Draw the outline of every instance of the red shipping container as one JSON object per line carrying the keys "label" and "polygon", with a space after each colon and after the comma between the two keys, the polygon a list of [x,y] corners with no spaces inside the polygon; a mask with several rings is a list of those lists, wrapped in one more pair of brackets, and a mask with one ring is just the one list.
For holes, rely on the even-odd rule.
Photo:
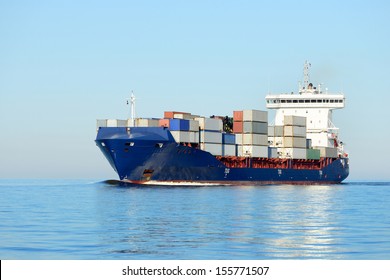
{"label": "red shipping container", "polygon": [[239,122],[235,121],[233,123],[233,133],[243,133],[243,122]]}
{"label": "red shipping container", "polygon": [[165,119],[169,119],[174,117],[174,112],[172,111],[165,111],[164,113],[164,117]]}
{"label": "red shipping container", "polygon": [[169,123],[170,123],[169,119],[160,119],[159,122],[159,126],[161,127],[165,127],[169,128]]}
{"label": "red shipping container", "polygon": [[243,120],[243,111],[233,111],[233,118],[234,122],[242,122]]}

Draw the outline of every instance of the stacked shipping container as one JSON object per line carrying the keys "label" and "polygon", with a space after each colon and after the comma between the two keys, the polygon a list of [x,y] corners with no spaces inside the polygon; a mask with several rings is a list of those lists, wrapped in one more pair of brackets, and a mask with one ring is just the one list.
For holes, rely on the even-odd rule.
{"label": "stacked shipping container", "polygon": [[236,156],[237,153],[236,148],[236,134],[224,133],[222,135],[222,155],[225,156]]}
{"label": "stacked shipping container", "polygon": [[200,144],[200,148],[205,151],[209,152],[214,155],[219,156],[223,155],[222,140],[222,131],[223,125],[221,119],[213,118],[200,117],[196,117],[195,120],[199,122]]}
{"label": "stacked shipping container", "polygon": [[306,117],[295,116],[289,115],[284,116],[283,136],[282,147],[278,149],[278,153],[282,155],[282,156],[286,158],[299,159],[306,159],[307,155],[306,150]]}
{"label": "stacked shipping container", "polygon": [[297,116],[284,116],[284,126],[272,126],[268,127],[269,136],[268,137],[269,145],[270,143],[269,157],[273,158],[278,157],[285,158],[302,159],[306,159],[307,155],[306,122],[306,118]]}
{"label": "stacked shipping container", "polygon": [[268,113],[264,111],[254,110],[243,110],[241,111],[234,111],[233,116],[233,131],[236,136],[237,152],[237,156],[260,157],[268,157],[268,140],[267,136],[268,132]]}
{"label": "stacked shipping container", "polygon": [[280,157],[284,158],[285,157],[297,159],[311,159],[318,160],[322,157],[337,157],[337,148],[327,147],[312,147],[311,143],[311,139],[306,139],[306,121],[304,117],[292,116],[285,116],[284,122],[284,126],[268,126],[268,141],[270,146],[269,151],[269,157],[272,158]]}
{"label": "stacked shipping container", "polygon": [[159,125],[165,127],[169,128],[170,131],[176,142],[187,145],[192,144],[196,144],[195,145],[199,144],[199,122],[193,119],[193,116],[189,113],[180,112],[176,112],[170,111],[172,112],[164,112],[165,119],[159,120]]}
{"label": "stacked shipping container", "polygon": [[160,126],[168,127],[170,131],[177,143],[194,145],[193,144],[199,145],[201,149],[209,152],[214,155],[219,156],[224,155],[222,132],[223,125],[221,119],[201,117],[190,113],[173,111],[164,112],[164,119],[160,120]]}
{"label": "stacked shipping container", "polygon": [[[266,111],[252,110],[243,110],[241,111],[234,111],[233,134],[223,132],[223,123],[222,118],[210,118],[200,117],[189,113],[172,111],[168,112],[164,112],[164,119],[153,119],[139,118],[135,119],[135,126],[140,127],[156,127],[160,126],[167,127],[170,131],[176,142],[185,145],[198,146],[203,150],[207,151],[216,156],[234,156],[257,157],[304,159],[313,159],[317,160],[323,157],[337,158],[338,152],[336,147],[311,147],[311,143],[310,139],[306,139],[306,118],[297,116],[284,116],[284,125],[280,126],[268,126],[268,115]],[[97,127],[131,127],[131,120],[105,119],[107,120],[98,120]]]}

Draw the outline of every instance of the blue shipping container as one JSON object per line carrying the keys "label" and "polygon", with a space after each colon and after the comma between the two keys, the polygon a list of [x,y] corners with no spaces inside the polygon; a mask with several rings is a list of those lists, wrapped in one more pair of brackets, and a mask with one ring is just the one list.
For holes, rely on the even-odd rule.
{"label": "blue shipping container", "polygon": [[170,130],[175,131],[189,131],[190,126],[189,123],[190,123],[189,120],[179,119],[170,119]]}
{"label": "blue shipping container", "polygon": [[235,136],[236,138],[235,134],[229,134],[226,133],[222,134],[222,143],[225,144],[236,144],[235,141]]}

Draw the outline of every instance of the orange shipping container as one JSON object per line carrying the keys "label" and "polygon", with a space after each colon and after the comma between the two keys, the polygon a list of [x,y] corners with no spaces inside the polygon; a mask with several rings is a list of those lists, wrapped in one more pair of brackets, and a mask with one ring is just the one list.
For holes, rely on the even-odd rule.
{"label": "orange shipping container", "polygon": [[233,133],[243,133],[243,122],[239,122],[235,121],[233,123]]}
{"label": "orange shipping container", "polygon": [[233,111],[233,118],[234,122],[242,122],[243,120],[243,111]]}
{"label": "orange shipping container", "polygon": [[159,126],[161,127],[165,127],[169,128],[169,119],[160,119],[159,122]]}

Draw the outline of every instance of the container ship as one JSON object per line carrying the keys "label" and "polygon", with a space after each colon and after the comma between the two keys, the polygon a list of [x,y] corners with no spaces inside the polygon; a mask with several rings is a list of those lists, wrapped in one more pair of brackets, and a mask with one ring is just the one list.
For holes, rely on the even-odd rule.
{"label": "container ship", "polygon": [[342,182],[349,175],[349,158],[339,137],[339,129],[332,123],[332,111],[345,107],[345,98],[343,94],[332,94],[322,90],[320,86],[315,87],[309,80],[309,63],[304,63],[304,82],[299,87],[298,93],[280,94],[270,94],[266,96],[266,108],[276,110],[273,123],[268,123],[268,112],[254,109],[232,111],[231,116],[218,116],[206,117],[179,111],[166,111],[163,118],[135,118],[134,113],[135,99],[132,94],[131,102],[133,115],[126,120],[111,119],[97,120],[97,136],[95,142],[119,177],[120,182],[132,184],[181,185],[221,184],[227,185],[282,184],[334,184]]}

